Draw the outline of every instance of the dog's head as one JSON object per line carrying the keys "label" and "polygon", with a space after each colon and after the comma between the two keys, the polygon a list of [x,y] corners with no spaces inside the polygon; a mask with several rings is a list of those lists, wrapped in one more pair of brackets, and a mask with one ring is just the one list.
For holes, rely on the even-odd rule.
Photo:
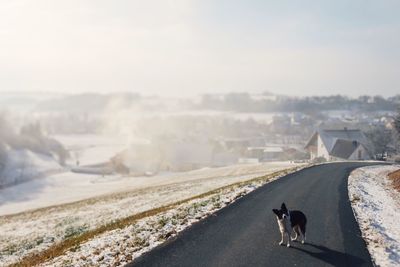
{"label": "dog's head", "polygon": [[282,203],[281,207],[278,211],[278,209],[273,209],[273,211],[277,217],[279,221],[280,220],[283,220],[289,217],[289,213],[286,207],[285,203]]}

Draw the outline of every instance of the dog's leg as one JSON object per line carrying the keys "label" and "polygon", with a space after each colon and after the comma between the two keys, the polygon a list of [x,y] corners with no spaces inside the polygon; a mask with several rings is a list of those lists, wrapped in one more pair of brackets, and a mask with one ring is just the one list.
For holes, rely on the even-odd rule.
{"label": "dog's leg", "polygon": [[297,232],[293,229],[295,231],[292,231],[296,234],[295,235],[293,238],[291,235],[291,241],[296,241],[298,236],[297,237]]}
{"label": "dog's leg", "polygon": [[296,241],[298,237],[298,226],[296,226],[293,228],[294,234],[295,232],[295,237],[290,239],[293,241]]}
{"label": "dog's leg", "polygon": [[303,237],[302,240],[302,244],[304,244],[306,240],[306,234],[304,233],[302,237]]}
{"label": "dog's leg", "polygon": [[306,239],[306,238],[305,234],[301,232],[301,240],[302,238],[301,243],[304,244]]}
{"label": "dog's leg", "polygon": [[300,226],[297,226],[296,230],[297,234],[297,237],[301,237],[301,231]]}
{"label": "dog's leg", "polygon": [[306,227],[305,225],[301,225],[300,228],[301,232],[300,230],[302,237],[302,244],[304,244],[306,240]]}
{"label": "dog's leg", "polygon": [[282,245],[284,241],[284,232],[281,232],[281,242],[280,240],[279,245]]}
{"label": "dog's leg", "polygon": [[290,236],[290,232],[286,232],[287,237],[288,241],[287,246],[288,247],[292,246],[290,244],[291,237]]}

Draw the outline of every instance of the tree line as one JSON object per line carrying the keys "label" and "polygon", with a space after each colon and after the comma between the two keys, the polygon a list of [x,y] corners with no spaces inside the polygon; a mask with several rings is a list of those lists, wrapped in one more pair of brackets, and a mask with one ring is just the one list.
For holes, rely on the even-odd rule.
{"label": "tree line", "polygon": [[242,112],[303,112],[318,111],[341,110],[379,111],[395,111],[400,102],[400,95],[386,98],[379,96],[362,96],[353,98],[341,95],[323,96],[318,96],[296,97],[279,95],[269,97],[265,94],[265,98],[256,99],[247,93],[231,93],[224,95],[217,95],[207,94],[202,96],[201,101],[198,107],[204,109],[227,110]]}

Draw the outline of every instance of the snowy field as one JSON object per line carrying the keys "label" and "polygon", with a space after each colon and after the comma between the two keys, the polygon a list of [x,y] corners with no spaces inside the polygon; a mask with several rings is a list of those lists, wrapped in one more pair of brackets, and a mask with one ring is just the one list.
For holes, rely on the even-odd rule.
{"label": "snowy field", "polygon": [[208,179],[209,188],[214,188],[214,184],[219,185],[223,185],[252,178],[256,176],[280,170],[298,165],[287,162],[274,162],[270,163],[250,164],[235,165],[226,167],[214,168],[205,168],[188,172],[172,173],[162,173],[158,175],[150,177],[145,176],[139,177],[135,177],[116,175],[109,175],[105,176],[88,174],[84,174],[68,172],[52,175],[0,190],[0,216],[5,215],[23,212],[29,210],[78,201],[107,194],[131,191],[152,187],[185,182]]}
{"label": "snowy field", "polygon": [[[18,150],[9,149],[7,152],[7,159],[5,167],[1,174],[0,184],[0,188],[5,187],[24,182],[37,178],[42,177],[54,173],[60,172],[64,169],[57,161],[57,160],[50,156],[36,153],[24,149]],[[4,203],[5,199],[0,189],[0,206]]]}
{"label": "snowy field", "polygon": [[400,204],[400,193],[394,190],[392,186],[392,182],[388,179],[387,175],[392,172],[400,169],[398,164],[393,166],[378,166],[364,167],[353,171],[349,177],[348,183],[349,191],[349,197],[352,203],[352,207],[362,232],[363,237],[367,244],[370,253],[376,266],[400,266]]}
{"label": "snowy field", "polygon": [[[58,135],[52,137],[60,141],[69,152],[71,157],[67,159],[67,167],[60,165],[57,159],[53,156],[36,153],[25,149],[7,149],[7,160],[4,169],[1,174],[0,184],[0,188],[8,187],[16,184],[20,184],[31,180],[43,178],[51,174],[66,172],[71,167],[76,167],[78,159],[81,166],[100,164],[107,162],[119,152],[127,148],[128,144],[142,142],[146,142],[143,140],[135,140],[123,136],[115,137],[111,137],[103,135]],[[32,194],[36,194],[38,188],[42,189],[41,185],[49,182],[43,179],[39,182],[34,182],[26,186],[19,187],[15,188],[22,192],[25,192],[24,188],[31,188]],[[0,195],[0,206],[9,200],[16,200],[21,196],[17,193],[10,192],[11,194]],[[31,199],[31,195],[26,198]]]}
{"label": "snowy field", "polygon": [[81,166],[98,164],[103,163],[108,161],[114,156],[118,153],[127,148],[128,144],[132,141],[127,137],[111,137],[104,135],[84,134],[86,135],[57,135],[52,137],[57,140],[63,144],[66,149],[71,153],[71,159],[67,162],[72,165],[76,165],[76,162],[78,159]]}
{"label": "snowy field", "polygon": [[[304,165],[285,162],[277,162],[275,163],[245,164],[219,168],[209,168],[183,173],[169,173],[152,177],[132,177],[87,175],[70,173],[60,174],[33,181],[0,191],[0,196],[7,201],[0,206],[0,239],[0,262],[11,263],[30,253],[45,250],[55,243],[70,237],[93,229],[119,219],[125,218],[131,215],[166,205],[231,184],[294,167],[300,167]],[[31,209],[42,208],[38,210]]]}

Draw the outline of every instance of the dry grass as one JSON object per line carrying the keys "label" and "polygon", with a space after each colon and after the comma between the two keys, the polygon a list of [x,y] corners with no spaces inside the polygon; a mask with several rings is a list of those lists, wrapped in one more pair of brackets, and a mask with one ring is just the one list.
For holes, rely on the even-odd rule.
{"label": "dry grass", "polygon": [[359,196],[353,194],[351,200],[352,203],[355,203],[361,200]]}
{"label": "dry grass", "polygon": [[214,190],[188,198],[168,205],[143,212],[127,217],[86,232],[78,236],[71,237],[51,246],[51,247],[44,251],[34,254],[30,254],[17,263],[9,265],[11,267],[18,266],[25,267],[38,265],[63,254],[69,250],[77,247],[81,244],[99,235],[112,230],[124,228],[132,224],[141,219],[161,213],[172,209],[180,205],[196,199],[203,198],[220,192],[227,189],[237,186],[243,186],[255,182],[260,182],[267,181],[274,177],[287,174],[297,170],[296,168],[280,171],[263,176],[254,178],[243,182],[239,182],[218,188]]}
{"label": "dry grass", "polygon": [[389,174],[388,177],[392,180],[392,184],[395,189],[399,192],[400,192],[400,170],[396,170],[398,171],[395,171]]}

